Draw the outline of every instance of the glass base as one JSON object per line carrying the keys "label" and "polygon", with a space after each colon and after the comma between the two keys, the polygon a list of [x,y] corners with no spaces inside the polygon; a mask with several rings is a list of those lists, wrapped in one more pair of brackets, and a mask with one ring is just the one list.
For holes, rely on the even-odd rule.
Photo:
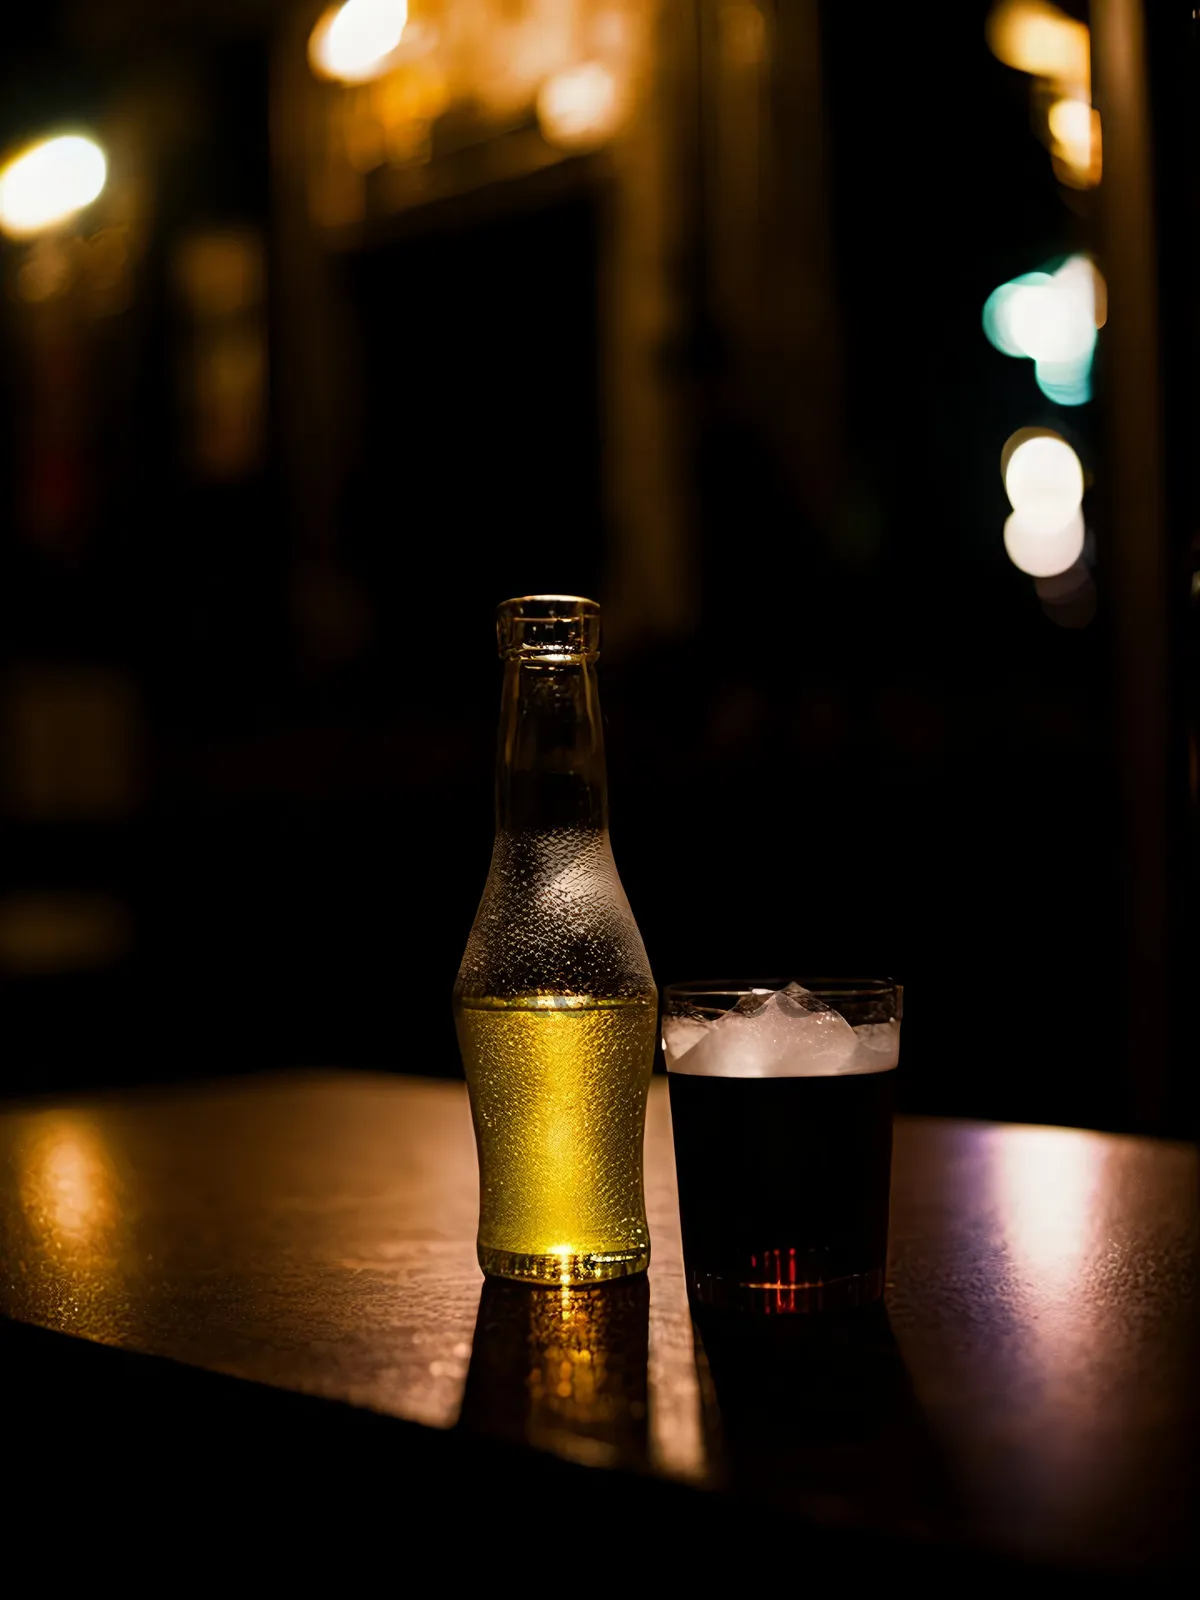
{"label": "glass base", "polygon": [[649,1246],[637,1249],[573,1254],[528,1254],[496,1249],[480,1244],[477,1249],[479,1263],[486,1276],[534,1284],[575,1286],[592,1284],[632,1276],[647,1271],[650,1258]]}
{"label": "glass base", "polygon": [[686,1277],[689,1300],[695,1305],[716,1309],[744,1311],[773,1315],[809,1314],[827,1311],[838,1311],[874,1304],[883,1298],[885,1274],[883,1267],[826,1281],[810,1283],[774,1282],[743,1282],[687,1268]]}

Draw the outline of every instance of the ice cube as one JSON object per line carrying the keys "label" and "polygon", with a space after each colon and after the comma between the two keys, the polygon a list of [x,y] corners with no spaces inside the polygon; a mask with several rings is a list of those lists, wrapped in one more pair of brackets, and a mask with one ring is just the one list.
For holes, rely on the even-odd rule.
{"label": "ice cube", "polygon": [[810,996],[811,992],[797,981],[793,980],[777,993],[784,997],[793,999]]}
{"label": "ice cube", "polygon": [[859,1041],[851,1027],[840,1014],[794,983],[779,992],[744,996],[738,1005],[695,1036],[678,1070],[689,1074],[729,1077],[820,1076],[839,1074],[853,1057]]}
{"label": "ice cube", "polygon": [[662,1045],[668,1064],[674,1064],[702,1040],[713,1025],[711,1020],[697,1012],[692,1014],[680,1013],[664,1016],[662,1020]]}
{"label": "ice cube", "polygon": [[740,1014],[752,1016],[760,1013],[764,1008],[782,996],[793,998],[807,996],[810,992],[794,981],[778,991],[767,988],[755,988],[741,997],[733,1009]]}
{"label": "ice cube", "polygon": [[900,1023],[894,1020],[857,1025],[854,1029],[857,1041],[854,1056],[839,1070],[843,1074],[866,1074],[890,1070],[898,1064]]}

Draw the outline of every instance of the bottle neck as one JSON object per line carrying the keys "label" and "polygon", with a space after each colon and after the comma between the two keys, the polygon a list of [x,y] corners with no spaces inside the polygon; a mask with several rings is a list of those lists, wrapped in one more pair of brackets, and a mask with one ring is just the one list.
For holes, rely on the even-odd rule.
{"label": "bottle neck", "polygon": [[496,792],[497,830],[503,832],[569,828],[604,830],[607,826],[606,774],[595,662],[582,656],[548,660],[516,656],[506,661],[500,724]]}

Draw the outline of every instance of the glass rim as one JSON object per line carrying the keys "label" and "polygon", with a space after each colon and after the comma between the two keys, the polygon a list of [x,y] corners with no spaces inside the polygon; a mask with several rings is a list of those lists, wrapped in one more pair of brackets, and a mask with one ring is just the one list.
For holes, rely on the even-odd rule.
{"label": "glass rim", "polygon": [[698,995],[732,997],[734,1001],[748,994],[763,991],[779,991],[792,982],[798,982],[818,998],[833,994],[845,999],[856,998],[868,999],[903,994],[903,985],[889,977],[862,977],[802,976],[796,978],[764,977],[744,979],[683,980],[664,985],[663,999],[691,999]]}
{"label": "glass rim", "polygon": [[526,620],[552,621],[557,620],[571,620],[600,615],[599,603],[585,596],[562,594],[550,594],[533,594],[512,597],[499,603],[497,607],[497,614],[503,616],[513,616]]}
{"label": "glass rim", "polygon": [[541,594],[513,597],[500,603],[496,610],[496,632],[499,655],[506,661],[516,660],[528,665],[554,665],[573,660],[595,661],[600,651],[600,605],[584,596]]}

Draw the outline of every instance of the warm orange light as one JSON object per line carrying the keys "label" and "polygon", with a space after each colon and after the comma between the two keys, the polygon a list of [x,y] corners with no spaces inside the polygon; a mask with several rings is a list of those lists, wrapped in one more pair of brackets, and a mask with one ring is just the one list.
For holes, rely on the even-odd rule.
{"label": "warm orange light", "polygon": [[130,947],[131,933],[127,911],[109,896],[44,892],[11,893],[0,900],[0,971],[27,975],[102,968],[122,957]]}
{"label": "warm orange light", "polygon": [[1048,114],[1048,126],[1051,137],[1055,171],[1060,180],[1074,188],[1090,188],[1099,183],[1101,176],[1101,127],[1099,115],[1086,101],[1072,98],[1060,98],[1051,105]]}
{"label": "warm orange light", "polygon": [[1090,34],[1087,26],[1072,19],[1057,7],[1042,0],[1002,0],[992,10],[986,24],[987,41],[994,55],[1005,64],[1035,76],[1086,89],[1090,87]]}
{"label": "warm orange light", "polygon": [[14,157],[0,172],[0,229],[13,237],[28,238],[55,227],[94,201],[104,189],[108,166],[103,151],[91,139],[78,135],[65,135],[37,143]]}
{"label": "warm orange light", "polygon": [[565,1285],[569,1283],[571,1272],[571,1265],[575,1258],[577,1253],[573,1245],[569,1244],[558,1244],[551,1247],[548,1253],[559,1258],[561,1264],[560,1269],[560,1282]]}
{"label": "warm orange light", "polygon": [[73,256],[60,239],[51,234],[33,243],[17,275],[17,291],[21,299],[33,304],[49,300],[66,291],[72,282],[73,272]]}
{"label": "warm orange light", "polygon": [[85,1116],[53,1114],[37,1120],[33,1139],[23,1154],[20,1170],[21,1199],[26,1218],[40,1247],[50,1256],[79,1255],[99,1244],[116,1218],[115,1180],[106,1146],[98,1131]]}
{"label": "warm orange light", "polygon": [[602,143],[614,133],[619,125],[623,108],[615,76],[604,63],[592,61],[552,74],[542,85],[537,98],[537,112],[540,129],[547,141],[567,150],[586,149]]}
{"label": "warm orange light", "polygon": [[308,53],[310,66],[317,76],[346,83],[366,83],[382,75],[391,65],[391,56],[400,44],[407,21],[407,0],[345,0],[344,4],[331,7],[323,13],[310,35]]}
{"label": "warm orange light", "polygon": [[36,1320],[110,1344],[120,1344],[128,1333],[128,1297],[121,1292],[121,1276],[129,1245],[123,1180],[98,1121],[84,1112],[42,1112],[25,1119],[12,1155],[29,1249],[22,1252],[21,1287]]}
{"label": "warm orange light", "polygon": [[1057,143],[1080,165],[1086,165],[1090,159],[1092,124],[1094,113],[1086,101],[1063,98],[1053,102],[1048,114],[1050,132]]}

